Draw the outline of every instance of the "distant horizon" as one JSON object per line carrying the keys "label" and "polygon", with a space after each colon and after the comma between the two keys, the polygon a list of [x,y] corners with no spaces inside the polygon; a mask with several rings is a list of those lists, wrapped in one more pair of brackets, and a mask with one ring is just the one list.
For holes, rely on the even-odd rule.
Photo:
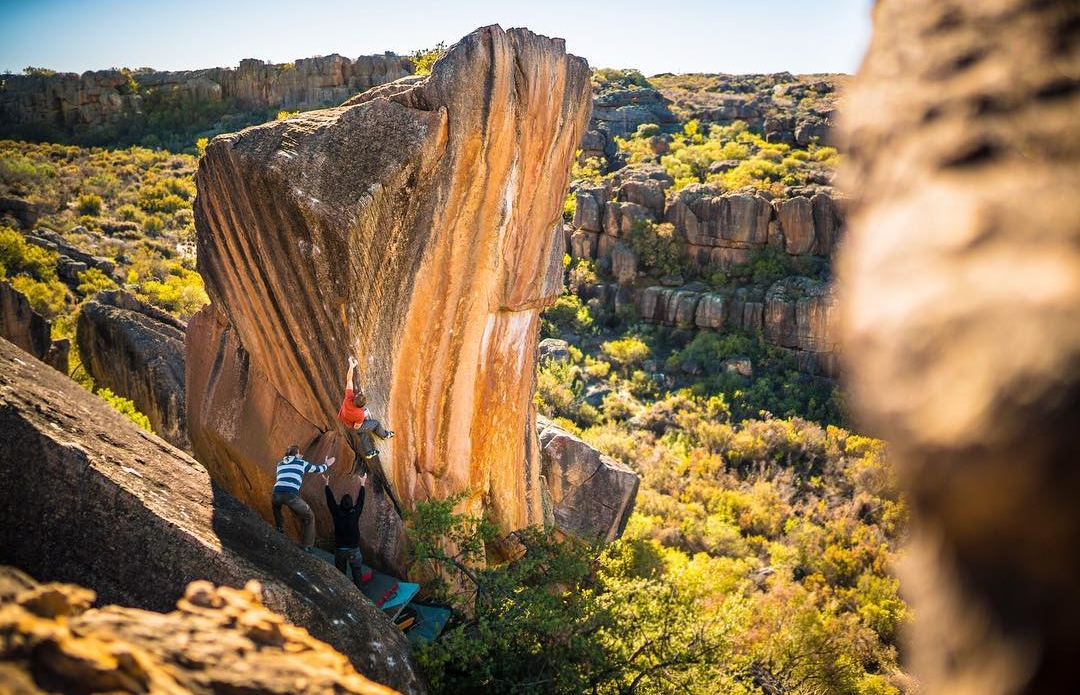
{"label": "distant horizon", "polygon": [[[537,34],[564,39],[567,52],[585,58],[592,68],[634,69],[646,76],[668,73],[757,74],[788,72],[794,74],[855,73],[869,40],[871,0],[824,0],[811,4],[796,0],[760,0],[752,8],[734,0],[669,0],[659,11],[654,3],[633,0],[574,3],[567,0],[551,0],[542,7],[506,7],[492,0],[463,0],[453,5],[414,0],[407,13],[392,13],[381,3],[339,0],[315,2],[301,13],[283,0],[224,2],[189,0],[179,16],[174,6],[130,0],[99,0],[75,3],[64,0],[0,0],[0,17],[8,32],[0,47],[0,72],[18,75],[30,67],[75,74],[125,68],[167,72],[238,67],[242,59],[254,59],[276,64],[337,54],[348,58],[389,53],[405,56],[444,43],[448,46],[480,27],[498,23],[502,28],[525,27]],[[167,35],[155,28],[169,26]]]}

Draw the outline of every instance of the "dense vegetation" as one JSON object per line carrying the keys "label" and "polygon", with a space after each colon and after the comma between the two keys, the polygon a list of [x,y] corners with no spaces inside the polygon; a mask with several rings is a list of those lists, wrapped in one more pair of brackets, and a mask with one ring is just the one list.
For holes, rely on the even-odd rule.
{"label": "dense vegetation", "polygon": [[[186,320],[207,301],[200,276],[195,272],[193,204],[195,156],[137,147],[113,150],[62,145],[0,141],[0,197],[22,198],[35,205],[41,214],[37,227],[59,232],[66,242],[84,252],[114,260],[117,269],[111,278],[96,270],[86,271],[81,283],[65,287],[56,276],[56,253],[30,245],[8,225],[0,233],[5,241],[5,265],[14,282],[29,295],[35,309],[50,319],[71,314],[85,297],[97,290],[123,285],[141,297]],[[14,256],[24,256],[34,269],[26,273]]]}
{"label": "dense vegetation", "polygon": [[662,134],[656,124],[642,124],[629,139],[616,138],[628,164],[651,162],[660,163],[674,180],[676,191],[692,183],[704,183],[723,191],[733,191],[749,187],[778,196],[785,195],[788,188],[815,183],[826,183],[828,174],[839,162],[836,148],[811,144],[805,149],[779,142],[770,143],[760,134],[752,132],[744,121],[736,121],[728,125],[710,124],[706,132],[698,121],[692,120],[682,126],[682,131],[668,135]]}
{"label": "dense vegetation", "polygon": [[65,145],[0,141],[0,197],[20,198],[34,204],[41,214],[36,229],[56,231],[65,243],[85,253],[107,259],[116,264],[111,276],[92,266],[71,277],[61,277],[58,252],[29,242],[10,222],[0,220],[0,277],[27,296],[33,309],[52,321],[53,339],[71,339],[70,374],[146,429],[150,424],[127,400],[104,389],[98,390],[80,365],[74,326],[80,306],[97,291],[121,287],[185,320],[208,301],[201,278],[196,271],[193,214],[195,156],[137,147],[113,150]]}
{"label": "dense vegetation", "polygon": [[[519,558],[507,564],[483,567],[483,540],[492,538],[485,523],[452,514],[453,500],[421,505],[410,521],[418,559],[441,566],[450,584],[471,589],[441,595],[458,608],[459,618],[435,644],[420,649],[418,656],[437,693],[789,693],[884,694],[905,691],[909,684],[897,665],[897,636],[908,615],[889,570],[903,535],[905,508],[895,493],[881,442],[798,419],[732,422],[719,399],[683,397],[649,428],[624,427],[610,422],[582,431],[585,440],[631,464],[643,477],[637,508],[622,539],[604,548],[530,529],[515,535]],[[459,553],[447,557],[440,541],[448,536]]]}

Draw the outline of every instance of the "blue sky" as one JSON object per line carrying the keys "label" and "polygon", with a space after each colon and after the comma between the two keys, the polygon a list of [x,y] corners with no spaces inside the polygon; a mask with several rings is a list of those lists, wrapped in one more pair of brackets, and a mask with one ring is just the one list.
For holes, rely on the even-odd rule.
{"label": "blue sky", "polygon": [[20,73],[29,66],[72,72],[120,67],[172,70],[235,66],[245,57],[277,62],[335,53],[349,57],[393,51],[403,55],[442,41],[451,44],[480,25],[499,24],[504,28],[524,26],[539,34],[564,38],[569,52],[585,57],[593,67],[635,68],[648,75],[664,72],[855,72],[869,39],[871,0],[577,0],[413,0],[407,1],[223,0],[0,0],[0,72]]}

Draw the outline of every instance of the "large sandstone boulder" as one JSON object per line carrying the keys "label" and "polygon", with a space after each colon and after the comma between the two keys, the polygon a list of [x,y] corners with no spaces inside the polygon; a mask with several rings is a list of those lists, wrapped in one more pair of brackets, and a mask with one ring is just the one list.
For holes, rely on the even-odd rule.
{"label": "large sandstone boulder", "polygon": [[1080,415],[1080,195],[1080,6],[1070,0],[879,0],[874,11],[875,34],[845,104],[845,131],[852,142],[846,178],[855,196],[849,216],[849,235],[841,252],[843,349],[852,405],[870,431],[888,440],[914,512],[911,560],[903,581],[917,617],[909,654],[927,693],[995,695],[1080,692],[1080,580],[1080,442],[1075,431]]}
{"label": "large sandstone boulder", "polygon": [[191,447],[186,427],[184,350],[185,324],[167,313],[140,300],[125,290],[99,292],[82,306],[77,323],[77,339],[81,362],[95,383],[131,400],[139,411],[147,416],[155,433],[178,448],[190,452]]}
{"label": "large sandstone boulder", "polygon": [[8,281],[0,281],[0,337],[8,340],[24,351],[45,362],[65,375],[68,370],[70,340],[64,339],[55,341],[51,340],[51,324],[46,318],[34,311],[25,295],[17,290]]}
{"label": "large sandstone boulder", "polygon": [[347,656],[355,668],[368,677],[406,693],[423,693],[406,637],[333,566],[307,554],[212,481],[206,470],[189,456],[139,428],[71,380],[27,356],[8,341],[0,340],[0,520],[0,563],[12,565],[43,581],[75,582],[93,589],[101,601],[161,612],[171,610],[190,582],[200,579],[240,588],[254,577],[262,583],[264,604]]}
{"label": "large sandstone boulder", "polygon": [[[360,358],[359,377],[372,413],[397,433],[382,445],[381,466],[402,504],[468,492],[462,511],[487,514],[507,531],[542,521],[540,470],[531,400],[539,311],[554,302],[562,287],[561,213],[570,167],[589,116],[589,69],[584,60],[565,53],[563,41],[491,25],[466,36],[437,61],[430,75],[379,86],[336,108],[312,112],[213,139],[200,163],[195,214],[200,247],[199,264],[212,304],[191,320],[187,336],[188,423],[195,453],[222,485],[266,516],[274,465],[287,445],[296,441],[314,458],[333,452],[348,466],[352,458],[335,418],[342,395],[347,355]],[[400,547],[381,548],[375,557],[385,564],[400,560]],[[368,540],[399,537],[390,527],[364,534]],[[373,516],[392,526],[395,512],[382,507]]]}
{"label": "large sandstone boulder", "polygon": [[42,586],[15,568],[0,566],[0,632],[6,636],[0,651],[0,680],[9,692],[33,695],[61,692],[162,693],[247,692],[320,695],[328,691],[361,695],[388,695],[398,692],[373,682],[359,674],[344,656],[263,606],[261,584],[252,580],[242,590],[201,581],[190,584],[174,610],[165,614],[113,605],[91,608],[96,592],[71,584],[50,583]]}
{"label": "large sandstone boulder", "polygon": [[639,477],[626,465],[600,453],[576,437],[542,417],[538,417],[537,424],[540,439],[542,470],[551,499],[555,525],[565,532],[589,539],[611,542],[621,535],[633,510],[640,481]]}

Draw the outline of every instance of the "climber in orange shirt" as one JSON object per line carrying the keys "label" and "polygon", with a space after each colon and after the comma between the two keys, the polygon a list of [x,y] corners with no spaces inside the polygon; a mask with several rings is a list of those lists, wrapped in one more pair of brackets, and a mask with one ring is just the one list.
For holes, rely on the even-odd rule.
{"label": "climber in orange shirt", "polygon": [[374,446],[374,442],[371,438],[372,433],[380,438],[387,439],[394,436],[394,432],[385,429],[379,421],[371,417],[366,405],[366,398],[361,390],[354,388],[353,373],[359,362],[354,357],[350,355],[345,387],[345,391],[342,404],[337,415],[338,420],[355,432],[361,437],[362,448],[358,452],[362,451],[364,459],[371,459],[378,455],[378,451]]}

